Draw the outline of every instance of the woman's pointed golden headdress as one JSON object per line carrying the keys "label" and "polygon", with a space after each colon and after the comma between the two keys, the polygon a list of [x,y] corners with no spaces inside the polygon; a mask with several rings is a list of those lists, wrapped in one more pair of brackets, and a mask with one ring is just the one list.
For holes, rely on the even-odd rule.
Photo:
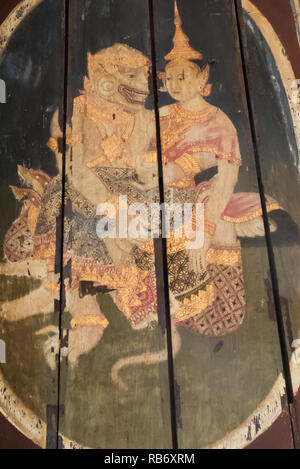
{"label": "woman's pointed golden headdress", "polygon": [[193,49],[189,44],[189,39],[183,31],[181,27],[182,21],[179,14],[176,0],[175,0],[174,13],[174,23],[176,28],[175,33],[173,40],[174,48],[164,57],[168,61],[172,61],[180,59],[191,60],[201,60],[203,57],[201,53]]}

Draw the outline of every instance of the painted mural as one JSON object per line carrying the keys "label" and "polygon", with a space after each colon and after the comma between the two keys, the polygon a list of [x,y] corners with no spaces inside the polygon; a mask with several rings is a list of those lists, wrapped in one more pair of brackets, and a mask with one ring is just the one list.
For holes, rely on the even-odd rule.
{"label": "painted mural", "polygon": [[[10,324],[53,315],[54,302],[61,304],[70,317],[69,326],[61,333],[68,338],[68,347],[61,347],[61,334],[56,324],[42,324],[33,333],[39,341],[48,373],[56,373],[59,359],[65,361],[74,374],[89,354],[96,354],[98,361],[106,361],[105,340],[114,318],[106,312],[105,303],[111,301],[126,321],[126,328],[138,334],[158,328],[155,255],[153,240],[140,236],[111,236],[116,221],[120,225],[120,195],[130,204],[140,204],[150,210],[150,205],[161,201],[158,182],[158,155],[155,115],[147,104],[150,97],[151,57],[125,41],[114,43],[93,53],[87,52],[87,69],[82,89],[78,89],[72,103],[72,114],[64,135],[58,109],[51,118],[47,146],[56,162],[55,174],[21,163],[15,166],[20,183],[7,181],[20,211],[7,227],[2,244],[4,261],[0,267],[1,276],[37,279],[35,287],[19,298],[1,301],[0,319]],[[164,201],[171,204],[204,204],[204,244],[198,249],[187,249],[187,236],[176,236],[176,230],[184,228],[180,223],[168,233],[167,248],[173,352],[174,358],[184,354],[188,337],[196,335],[198,340],[215,340],[214,346],[239,331],[248,313],[242,257],[242,241],[265,237],[259,191],[240,191],[239,172],[243,162],[239,133],[231,118],[219,106],[208,99],[215,86],[210,74],[211,65],[203,60],[203,52],[192,47],[175,0],[173,48],[164,56],[165,68],[159,71],[160,91],[172,101],[159,109],[160,136],[164,183]],[[126,353],[113,360],[102,379],[109,383],[121,402],[131,390],[129,377],[141,368],[156,366],[168,360],[167,348],[137,352],[127,344]],[[281,215],[289,217],[280,201],[268,195],[266,201],[271,233],[280,230]],[[129,216],[130,223],[147,224],[140,212]],[[104,215],[107,234],[101,238],[96,230]],[[113,208],[113,215],[109,210],[99,213],[99,205]],[[65,136],[66,163],[62,159]],[[195,215],[193,211],[190,222],[195,227]],[[104,340],[101,354],[96,351]],[[99,294],[107,299],[103,302],[99,301]]]}

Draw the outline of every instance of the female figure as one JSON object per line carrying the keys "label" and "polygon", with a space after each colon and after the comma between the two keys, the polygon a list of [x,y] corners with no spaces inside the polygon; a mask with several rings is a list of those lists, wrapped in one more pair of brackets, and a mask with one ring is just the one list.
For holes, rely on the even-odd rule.
{"label": "female figure", "polygon": [[[174,48],[166,57],[168,63],[162,77],[166,90],[178,102],[160,109],[160,122],[162,153],[164,168],[164,198],[166,203],[203,203],[205,207],[204,236],[204,244],[201,249],[187,249],[186,237],[177,238],[173,230],[167,240],[167,250],[169,283],[171,302],[171,319],[173,343],[173,356],[179,352],[181,345],[178,327],[186,327],[198,334],[212,336],[223,336],[235,330],[242,324],[245,313],[245,295],[240,242],[239,238],[248,237],[264,236],[264,225],[259,194],[249,193],[233,193],[238,177],[239,167],[242,163],[236,129],[228,117],[217,107],[211,105],[204,99],[211,93],[211,86],[208,82],[209,74],[209,66],[202,70],[193,60],[202,60],[202,55],[190,47],[189,40],[181,28],[181,21],[175,0],[175,18],[176,32],[173,40]],[[166,359],[166,353],[151,354],[122,358],[112,368],[112,379],[121,387],[125,386],[119,374],[122,368],[140,363],[155,363]],[[146,242],[135,247],[132,254],[138,267],[142,270],[153,270],[153,242]],[[267,209],[271,216],[273,211],[281,209],[276,201],[267,196]],[[147,152],[142,159],[147,163],[156,161],[156,152]],[[270,218],[271,232],[277,229],[276,223]]]}
{"label": "female figure", "polygon": [[[174,202],[197,202],[205,204],[204,244],[201,249],[187,250],[184,245],[171,240],[167,243],[168,249],[170,288],[179,305],[172,316],[177,325],[186,326],[198,333],[208,335],[223,335],[236,329],[243,321],[245,310],[244,286],[241,257],[240,237],[264,236],[264,227],[259,195],[251,193],[233,194],[237,181],[241,157],[236,129],[228,117],[218,108],[208,103],[204,98],[211,93],[211,86],[208,82],[209,74],[209,65],[203,70],[193,61],[202,59],[202,54],[192,49],[189,40],[182,30],[181,21],[175,0],[175,35],[173,40],[174,46],[171,52],[165,57],[168,62],[165,72],[162,76],[166,90],[177,103],[160,109],[161,137],[164,166],[165,200],[170,199]],[[276,201],[268,197],[267,205],[268,212],[280,208]],[[276,223],[270,222],[272,231],[276,230]]]}

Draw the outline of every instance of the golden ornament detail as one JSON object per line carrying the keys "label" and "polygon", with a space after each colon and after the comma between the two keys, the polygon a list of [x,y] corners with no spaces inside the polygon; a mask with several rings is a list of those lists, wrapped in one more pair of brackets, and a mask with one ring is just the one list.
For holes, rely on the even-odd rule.
{"label": "golden ornament detail", "polygon": [[176,322],[181,322],[196,316],[204,310],[210,305],[212,304],[216,297],[216,292],[214,286],[209,284],[204,290],[199,290],[198,294],[193,294],[190,299],[185,298],[179,309],[172,316],[173,320],[174,318]]}
{"label": "golden ornament detail", "polygon": [[151,64],[150,60],[139,51],[136,50],[126,44],[116,43],[116,44],[101,51],[93,55],[89,53],[88,56],[88,71],[89,77],[97,70],[102,68],[109,73],[114,73],[116,67],[130,67],[134,68],[145,67],[149,67]]}
{"label": "golden ornament detail", "polygon": [[[262,217],[263,213],[261,208],[257,210],[252,212],[244,216],[235,218],[226,215],[222,218],[226,221],[233,223],[243,223],[251,221],[259,217]],[[267,213],[268,213],[275,210],[285,210],[276,202],[272,203],[267,203]]]}
{"label": "golden ornament detail", "polygon": [[99,327],[106,328],[109,324],[108,320],[105,318],[103,318],[98,315],[82,315],[71,320],[71,328],[74,329],[84,327]]}
{"label": "golden ornament detail", "polygon": [[203,57],[203,55],[192,48],[189,44],[189,39],[183,31],[181,25],[182,25],[182,21],[180,17],[178,9],[176,0],[175,0],[174,11],[174,23],[176,28],[175,33],[173,40],[174,47],[165,57],[166,61],[171,61],[180,60],[184,59],[188,61],[193,60],[201,60]]}

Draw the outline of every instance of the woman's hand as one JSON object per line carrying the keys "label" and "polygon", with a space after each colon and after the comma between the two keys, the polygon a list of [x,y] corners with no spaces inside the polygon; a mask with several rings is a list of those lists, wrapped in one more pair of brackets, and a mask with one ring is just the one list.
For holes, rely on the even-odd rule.
{"label": "woman's hand", "polygon": [[207,268],[206,261],[206,255],[211,243],[211,236],[205,232],[203,248],[199,249],[191,249],[188,251],[189,259],[189,263],[190,269],[196,273],[197,274],[201,274],[205,272]]}

